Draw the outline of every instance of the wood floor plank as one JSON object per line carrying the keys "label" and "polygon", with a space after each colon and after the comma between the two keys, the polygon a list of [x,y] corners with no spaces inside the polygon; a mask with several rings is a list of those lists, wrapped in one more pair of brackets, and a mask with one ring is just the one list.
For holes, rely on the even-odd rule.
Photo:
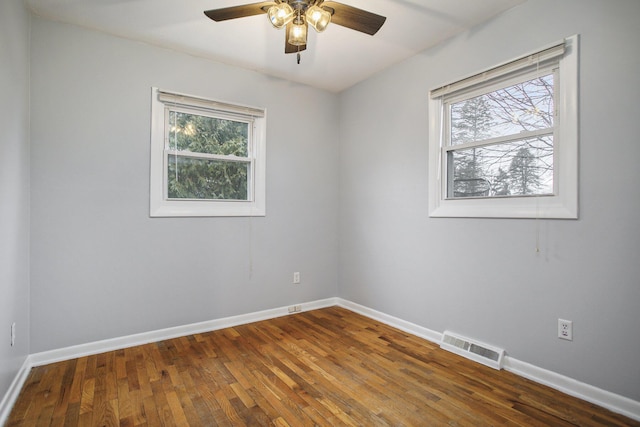
{"label": "wood floor plank", "polygon": [[176,426],[425,426],[625,426],[640,427],[640,423],[507,372],[494,370],[442,350],[435,344],[339,307],[332,307],[280,318],[172,339],[33,368],[8,419],[7,426],[105,426],[136,427]]}
{"label": "wood floor plank", "polygon": [[[144,419],[148,426],[158,426],[162,425],[156,404],[156,402],[153,396],[143,396],[141,393],[140,396],[142,398],[143,410],[143,414]],[[142,423],[134,425],[142,425]]]}
{"label": "wood floor plank", "polygon": [[82,388],[81,405],[80,413],[83,414],[87,413],[91,414],[93,410],[94,395],[95,383],[95,378],[89,378],[84,381]]}

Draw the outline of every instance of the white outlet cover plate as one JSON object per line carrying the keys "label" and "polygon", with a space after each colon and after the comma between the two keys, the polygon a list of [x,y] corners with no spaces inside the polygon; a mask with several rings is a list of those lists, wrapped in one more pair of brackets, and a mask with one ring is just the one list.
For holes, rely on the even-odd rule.
{"label": "white outlet cover plate", "polygon": [[573,340],[572,331],[572,321],[568,320],[560,319],[558,319],[558,338],[571,341]]}

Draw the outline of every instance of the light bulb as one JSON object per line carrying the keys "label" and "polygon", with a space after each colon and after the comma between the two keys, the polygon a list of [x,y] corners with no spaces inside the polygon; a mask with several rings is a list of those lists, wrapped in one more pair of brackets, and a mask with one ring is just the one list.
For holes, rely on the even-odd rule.
{"label": "light bulb", "polygon": [[306,17],[307,23],[311,25],[317,32],[321,32],[325,30],[331,20],[331,13],[326,10],[315,5],[308,8],[306,12]]}
{"label": "light bulb", "polygon": [[283,2],[273,6],[268,10],[268,16],[270,21],[274,27],[280,29],[287,25],[294,17],[294,11],[292,7],[287,3]]}

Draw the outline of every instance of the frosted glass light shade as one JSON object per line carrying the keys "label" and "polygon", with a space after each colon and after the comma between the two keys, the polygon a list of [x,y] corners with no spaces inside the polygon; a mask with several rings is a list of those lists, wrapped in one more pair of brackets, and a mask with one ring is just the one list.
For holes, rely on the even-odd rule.
{"label": "frosted glass light shade", "polygon": [[280,3],[273,6],[268,10],[268,16],[270,21],[274,27],[280,29],[287,25],[294,17],[294,11],[292,7],[287,3]]}
{"label": "frosted glass light shade", "polygon": [[301,46],[306,45],[307,39],[307,27],[304,22],[299,24],[294,24],[291,29],[289,36],[288,43],[295,46]]}
{"label": "frosted glass light shade", "polygon": [[318,33],[324,31],[329,24],[331,20],[331,13],[325,10],[320,7],[314,5],[308,9],[306,13],[306,17],[307,23],[311,25]]}

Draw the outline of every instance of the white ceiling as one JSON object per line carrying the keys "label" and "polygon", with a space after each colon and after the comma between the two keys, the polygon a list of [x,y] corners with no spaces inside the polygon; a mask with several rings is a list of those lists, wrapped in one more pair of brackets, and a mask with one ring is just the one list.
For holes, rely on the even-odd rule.
{"label": "white ceiling", "polygon": [[338,93],[383,69],[478,24],[526,0],[344,0],[340,2],[388,17],[377,35],[371,36],[331,24],[324,33],[318,34],[310,28],[307,50],[303,52],[300,66],[296,62],[296,55],[284,55],[284,30],[273,29],[265,14],[215,23],[204,15],[202,11],[257,2],[254,0],[26,0],[32,11],[43,18],[70,23],[116,35],[178,50]]}

